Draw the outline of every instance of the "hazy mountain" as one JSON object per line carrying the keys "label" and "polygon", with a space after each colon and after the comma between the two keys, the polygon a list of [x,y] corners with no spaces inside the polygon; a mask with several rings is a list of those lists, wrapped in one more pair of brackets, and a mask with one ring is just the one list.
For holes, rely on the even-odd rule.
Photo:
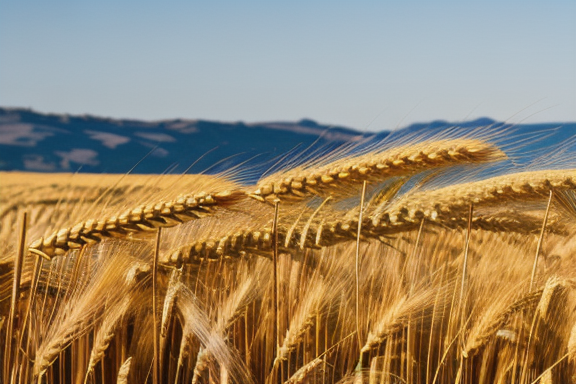
{"label": "hazy mountain", "polygon": [[[232,123],[183,119],[154,121],[123,120],[84,116],[41,114],[28,109],[0,108],[0,170],[55,172],[91,172],[124,173],[133,168],[135,173],[180,173],[191,167],[190,172],[217,172],[241,164],[247,179],[255,179],[263,172],[281,160],[302,161],[308,154],[325,152],[345,143],[354,142],[360,146],[372,144],[389,136],[391,132],[364,133],[349,128],[320,125],[310,120],[248,124],[240,122]],[[572,151],[570,139],[576,132],[576,123],[526,125],[514,127],[514,135],[499,138],[499,144],[511,146],[522,141],[536,157],[539,150],[564,141]],[[443,121],[412,125],[392,134],[396,137],[411,134],[436,134],[458,124],[464,132],[479,126],[489,126],[497,134],[510,126],[484,118],[457,124]]]}

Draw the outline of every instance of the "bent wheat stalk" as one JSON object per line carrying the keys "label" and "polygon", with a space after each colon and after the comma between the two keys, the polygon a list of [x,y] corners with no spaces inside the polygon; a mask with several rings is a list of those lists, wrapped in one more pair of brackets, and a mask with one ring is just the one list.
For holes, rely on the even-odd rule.
{"label": "bent wheat stalk", "polygon": [[[133,289],[138,280],[145,278],[149,271],[149,266],[145,264],[135,263],[127,270],[125,269],[127,261],[121,261],[115,260],[115,262],[108,262],[99,272],[85,291],[80,293],[78,297],[74,297],[62,307],[46,337],[37,349],[33,370],[34,376],[41,377],[69,343],[93,328],[95,321],[101,316],[106,307],[114,307],[122,302],[125,295]],[[103,298],[102,293],[107,293]],[[112,285],[116,289],[111,289]]]}
{"label": "bent wheat stalk", "polygon": [[290,325],[287,330],[281,346],[279,346],[273,365],[275,368],[282,360],[287,360],[288,356],[302,340],[305,333],[313,324],[312,320],[316,315],[320,314],[325,304],[330,301],[336,290],[329,290],[327,285],[323,279],[319,278],[312,286],[308,288],[304,296],[299,303],[290,321]]}
{"label": "bent wheat stalk", "polygon": [[543,289],[538,289],[526,295],[515,301],[510,306],[505,306],[503,301],[498,301],[485,310],[480,318],[479,322],[474,325],[469,333],[462,353],[464,357],[468,357],[476,353],[495,335],[498,333],[512,315],[518,312],[533,309],[538,303],[542,297]]}
{"label": "bent wheat stalk", "polygon": [[117,384],[127,384],[128,380],[128,377],[130,370],[131,365],[132,357],[128,357],[121,366],[118,372],[117,380]]}
{"label": "bent wheat stalk", "polygon": [[108,310],[100,328],[96,334],[94,345],[91,352],[86,375],[93,371],[96,365],[104,356],[106,351],[115,335],[116,330],[119,325],[120,321],[127,311],[130,306],[130,303],[132,298],[130,292],[128,292],[127,296],[122,299],[117,305]]}
{"label": "bent wheat stalk", "polygon": [[512,201],[519,201],[523,202],[544,200],[548,197],[551,190],[556,191],[576,190],[576,169],[567,169],[552,171],[539,171],[509,174],[480,181],[451,186],[430,191],[424,191],[408,195],[400,199],[381,216],[373,218],[374,225],[384,222],[391,224],[409,222],[418,222],[423,218],[436,221],[463,216],[471,202],[477,207],[497,206]]}
{"label": "bent wheat stalk", "polygon": [[142,205],[124,212],[116,216],[89,220],[80,223],[71,228],[64,228],[56,231],[45,238],[36,239],[29,247],[29,251],[48,259],[57,255],[62,255],[71,249],[80,249],[83,245],[97,243],[107,237],[126,237],[133,233],[157,231],[157,228],[174,226],[194,219],[198,219],[211,214],[218,207],[224,207],[235,203],[244,195],[238,191],[227,191],[213,194],[199,193],[201,194],[183,196],[173,201],[161,202],[154,204]]}
{"label": "bent wheat stalk", "polygon": [[[265,227],[261,229],[241,231],[223,237],[196,241],[178,248],[162,255],[160,263],[179,268],[183,265],[197,265],[206,261],[216,261],[239,258],[250,254],[272,259],[273,249],[273,231],[269,228]],[[317,223],[307,222],[302,229],[298,227],[278,228],[279,252],[295,255],[305,249],[316,249],[333,246],[344,242],[355,241],[358,235],[358,218],[351,218],[346,220],[326,222],[322,219]],[[472,228],[495,232],[508,232],[525,234],[538,233],[541,228],[541,220],[528,216],[515,213],[509,217],[503,215],[476,217],[472,218]],[[371,218],[365,218],[362,223],[361,240],[374,239],[385,241],[385,236],[418,230],[420,222],[403,222],[393,223],[381,222],[375,227]],[[445,228],[454,229],[467,228],[468,218],[448,218],[441,220],[437,218],[432,224]],[[559,222],[551,222],[547,227],[550,232],[564,234],[564,226]]]}
{"label": "bent wheat stalk", "polygon": [[[255,280],[253,276],[259,276],[263,269],[264,265],[260,262],[257,267],[257,273],[253,275],[246,275],[246,279],[224,300],[218,308],[218,315],[211,332],[219,338],[226,340],[228,330],[239,317],[241,313],[250,302],[255,298],[259,296],[260,286]],[[216,346],[211,344],[202,349],[201,353],[198,354],[193,374],[192,383],[197,383],[203,371],[208,367],[210,359],[213,359],[213,350]]]}
{"label": "bent wheat stalk", "polygon": [[430,289],[418,292],[412,296],[404,295],[399,297],[381,314],[379,319],[374,324],[373,328],[369,333],[365,344],[361,349],[362,354],[367,352],[381,344],[389,337],[407,327],[410,320],[414,320],[416,314],[422,314],[426,311],[432,310],[434,305],[434,298],[437,294],[436,290]]}
{"label": "bent wheat stalk", "polygon": [[249,195],[257,200],[271,202],[277,199],[290,200],[298,200],[313,195],[325,196],[341,194],[342,190],[352,185],[361,185],[363,181],[372,182],[380,181],[396,176],[412,175],[429,169],[465,163],[478,163],[505,159],[506,155],[495,146],[476,139],[458,139],[454,140],[427,141],[417,144],[394,148],[381,152],[372,152],[359,156],[341,159],[317,168],[303,169],[299,168],[286,172],[282,172],[263,179]]}

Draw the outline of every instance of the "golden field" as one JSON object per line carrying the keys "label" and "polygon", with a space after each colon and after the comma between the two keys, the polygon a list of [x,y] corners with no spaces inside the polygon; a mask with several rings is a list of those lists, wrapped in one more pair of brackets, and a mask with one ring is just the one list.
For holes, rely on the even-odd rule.
{"label": "golden field", "polygon": [[343,151],[265,176],[255,185],[241,184],[238,169],[225,175],[112,175],[0,173],[0,343],[3,347],[2,381],[18,383],[565,383],[576,382],[576,171],[561,158],[544,169],[510,167],[496,176],[480,172],[486,164],[499,164],[510,155],[486,138],[477,136],[404,141],[357,153]]}

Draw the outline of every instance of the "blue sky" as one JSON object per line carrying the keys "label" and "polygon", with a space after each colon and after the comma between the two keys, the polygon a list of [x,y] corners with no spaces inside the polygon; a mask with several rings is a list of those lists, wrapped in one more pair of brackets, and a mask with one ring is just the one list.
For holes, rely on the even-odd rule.
{"label": "blue sky", "polygon": [[0,106],[28,107],[44,112],[98,115],[121,118],[156,119],[183,118],[254,122],[311,118],[320,122],[371,130],[392,129],[412,122],[439,119],[458,121],[483,116],[513,122],[576,121],[576,0],[531,1],[325,1],[163,1],[55,1],[3,0],[0,4]]}

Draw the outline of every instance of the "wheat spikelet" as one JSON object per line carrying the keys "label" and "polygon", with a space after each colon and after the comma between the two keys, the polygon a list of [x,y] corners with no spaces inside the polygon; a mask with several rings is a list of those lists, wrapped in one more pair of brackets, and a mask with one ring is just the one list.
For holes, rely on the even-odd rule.
{"label": "wheat spikelet", "polygon": [[116,216],[84,221],[70,228],[64,228],[56,231],[45,238],[36,239],[29,247],[29,251],[47,258],[66,253],[69,249],[78,249],[85,245],[99,242],[106,237],[125,237],[132,233],[153,231],[161,227],[171,227],[190,220],[201,218],[212,213],[215,208],[229,205],[239,200],[244,195],[239,191],[232,192],[227,191],[219,193],[211,194],[202,193],[194,195],[186,195],[172,201],[164,201],[154,204],[142,205],[124,212]]}
{"label": "wheat spikelet", "polygon": [[364,181],[374,182],[383,180],[390,177],[416,174],[428,169],[465,163],[474,163],[500,160],[506,157],[499,149],[492,145],[479,140],[469,139],[458,139],[427,142],[390,149],[383,152],[369,153],[359,156],[345,158],[328,164],[318,168],[304,169],[298,169],[273,175],[264,179],[256,185],[256,189],[248,194],[258,200],[271,202],[277,199],[290,200],[297,200],[310,195],[326,196],[331,194],[338,195],[347,186],[360,184]]}

